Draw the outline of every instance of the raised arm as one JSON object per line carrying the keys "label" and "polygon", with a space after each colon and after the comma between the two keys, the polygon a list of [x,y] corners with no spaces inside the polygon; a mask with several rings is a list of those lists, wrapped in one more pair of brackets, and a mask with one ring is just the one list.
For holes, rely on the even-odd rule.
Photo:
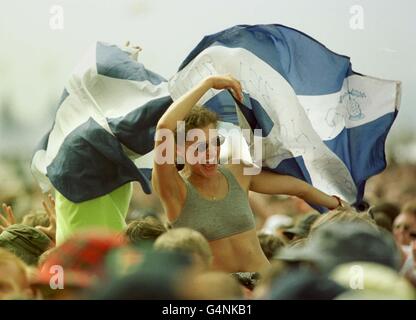
{"label": "raised arm", "polygon": [[206,78],[171,105],[160,119],[157,125],[157,128],[163,128],[172,130],[176,129],[177,122],[185,119],[185,118],[192,108],[209,89],[231,89],[235,97],[240,101],[242,101],[242,95],[240,83],[230,75],[226,75],[222,76],[211,76]]}
{"label": "raised arm", "polygon": [[[152,182],[153,188],[159,195],[170,220],[174,220],[181,209],[182,204],[186,196],[186,189],[183,181],[178,172],[174,163],[170,162],[163,162],[162,159],[167,154],[157,151],[166,140],[166,131],[174,132],[178,121],[183,121],[189,113],[193,107],[209,89],[231,89],[234,95],[238,100],[242,101],[242,95],[240,83],[232,77],[228,75],[226,76],[212,76],[205,79],[171,105],[159,120],[156,128],[155,141],[155,151],[154,164],[152,174]],[[170,148],[173,153],[172,157],[176,157],[176,152],[174,148]],[[173,140],[167,142],[173,144]]]}
{"label": "raised arm", "polygon": [[[301,180],[291,176],[278,174],[266,171],[263,171],[259,174],[251,177],[250,190],[261,193],[272,194],[282,194],[296,196],[312,204],[325,207],[329,209],[336,209],[340,204],[338,198],[327,194],[319,190],[307,183]],[[342,201],[342,205],[347,205],[346,203]]]}

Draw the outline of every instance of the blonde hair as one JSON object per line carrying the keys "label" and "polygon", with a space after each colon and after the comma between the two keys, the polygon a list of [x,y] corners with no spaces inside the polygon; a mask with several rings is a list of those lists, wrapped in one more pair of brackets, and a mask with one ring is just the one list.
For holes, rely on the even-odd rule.
{"label": "blonde hair", "polygon": [[212,253],[208,242],[200,232],[187,228],[175,228],[168,231],[158,237],[154,244],[154,248],[158,250],[162,250],[175,251],[181,252],[200,257],[205,266],[205,267],[209,268],[211,266],[212,258]]}
{"label": "blonde hair", "polygon": [[154,241],[162,234],[167,231],[165,227],[160,220],[156,218],[151,216],[147,216],[147,217],[130,222],[125,230],[125,234],[128,239],[131,243],[139,243],[143,240],[150,240]]}
{"label": "blonde hair", "polygon": [[341,207],[320,216],[312,225],[310,230],[310,234],[314,233],[318,228],[329,223],[338,222],[363,222],[373,226],[377,228],[375,221],[371,218],[369,214],[365,212],[364,213],[358,212],[351,208],[345,208]]}

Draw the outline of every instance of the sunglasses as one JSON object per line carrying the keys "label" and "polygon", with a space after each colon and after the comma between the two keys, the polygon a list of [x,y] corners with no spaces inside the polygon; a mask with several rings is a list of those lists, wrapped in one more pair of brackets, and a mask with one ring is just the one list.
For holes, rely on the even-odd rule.
{"label": "sunglasses", "polygon": [[196,148],[195,151],[200,152],[206,152],[206,151],[210,146],[213,147],[219,147],[224,143],[225,139],[225,137],[221,135],[218,135],[212,139],[211,140],[208,144],[208,142],[202,142],[195,145]]}

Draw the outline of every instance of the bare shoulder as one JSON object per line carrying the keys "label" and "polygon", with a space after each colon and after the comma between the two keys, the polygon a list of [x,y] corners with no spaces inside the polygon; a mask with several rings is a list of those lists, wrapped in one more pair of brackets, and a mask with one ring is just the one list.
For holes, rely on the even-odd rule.
{"label": "bare shoulder", "polygon": [[228,169],[233,175],[239,183],[240,185],[243,189],[248,191],[250,186],[251,178],[252,176],[244,174],[244,168],[249,168],[249,166],[242,163],[238,163],[240,164],[227,164],[223,166]]}

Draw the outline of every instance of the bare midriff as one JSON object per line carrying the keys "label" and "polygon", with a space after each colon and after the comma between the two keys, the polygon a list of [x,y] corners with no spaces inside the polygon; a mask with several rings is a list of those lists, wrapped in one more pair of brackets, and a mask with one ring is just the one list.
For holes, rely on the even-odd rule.
{"label": "bare midriff", "polygon": [[260,272],[270,264],[263,252],[260,246],[255,229],[251,230],[220,239],[209,242],[213,255],[213,264],[212,269],[232,273],[237,272]]}

